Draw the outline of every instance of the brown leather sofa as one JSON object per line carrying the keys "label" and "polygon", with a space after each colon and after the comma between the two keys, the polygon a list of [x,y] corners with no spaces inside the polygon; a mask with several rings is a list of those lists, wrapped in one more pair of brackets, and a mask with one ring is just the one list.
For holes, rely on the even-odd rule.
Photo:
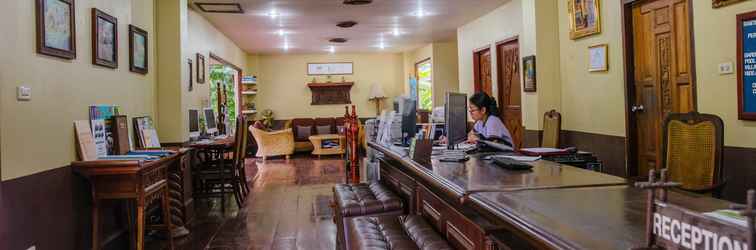
{"label": "brown leather sofa", "polygon": [[[347,221],[353,218],[368,216],[401,215],[404,211],[404,206],[400,197],[378,182],[368,184],[364,183],[347,185],[348,184],[338,184],[333,187],[334,199],[334,218],[337,228],[337,244],[342,247],[346,246],[347,232]],[[344,249],[353,249],[348,246]]]}
{"label": "brown leather sofa", "polygon": [[295,152],[307,152],[313,150],[313,146],[308,137],[312,135],[331,134],[337,134],[344,123],[344,117],[339,118],[296,118],[291,120],[287,126],[287,128],[291,128],[294,134],[295,148]]}
{"label": "brown leather sofa", "polygon": [[347,222],[348,234],[347,242],[345,247],[350,250],[367,249],[375,250],[404,249],[411,250],[415,249],[430,250],[450,250],[455,249],[450,246],[448,242],[427,223],[423,217],[419,215],[393,216],[362,217],[351,219]]}

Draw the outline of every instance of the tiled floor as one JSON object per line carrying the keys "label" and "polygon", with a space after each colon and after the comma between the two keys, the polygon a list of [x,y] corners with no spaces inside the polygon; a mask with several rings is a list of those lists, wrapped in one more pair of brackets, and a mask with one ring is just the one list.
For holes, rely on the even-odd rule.
{"label": "tiled floor", "polygon": [[[197,218],[193,225],[189,228],[192,232],[190,236],[175,241],[177,249],[295,249],[330,250],[335,249],[335,237],[336,229],[332,219],[332,213],[329,205],[331,198],[333,185],[344,180],[344,161],[337,159],[315,159],[309,156],[298,156],[288,161],[280,159],[269,160],[264,163],[249,159],[247,163],[248,172],[255,172],[257,176],[250,194],[242,208],[238,209],[233,199],[227,199],[227,211],[222,213],[218,199],[197,203]],[[147,243],[147,249],[160,249],[166,247],[166,243],[155,240]]]}

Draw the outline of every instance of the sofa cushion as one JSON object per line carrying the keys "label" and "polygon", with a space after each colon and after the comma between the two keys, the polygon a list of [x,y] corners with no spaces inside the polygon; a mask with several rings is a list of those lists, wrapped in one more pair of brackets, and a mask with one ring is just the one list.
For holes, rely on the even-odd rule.
{"label": "sofa cushion", "polygon": [[375,182],[369,184],[363,183],[347,185],[348,184],[337,184],[334,188],[334,196],[336,204],[342,216],[346,217],[367,215],[398,211],[403,211],[403,205],[401,199],[391,191],[380,183]]}
{"label": "sofa cushion", "polygon": [[379,249],[377,250],[404,249],[439,250],[449,250],[453,249],[444,238],[431,227],[421,216],[417,215],[399,216],[394,215],[392,216],[362,217],[351,219],[348,223],[348,244],[351,249]]}
{"label": "sofa cushion", "polygon": [[332,134],[332,126],[328,125],[318,125],[320,126],[316,126],[316,131],[318,135]]}
{"label": "sofa cushion", "polygon": [[296,126],[296,131],[297,131],[296,135],[296,139],[299,141],[308,140],[311,135],[312,130],[312,126]]}

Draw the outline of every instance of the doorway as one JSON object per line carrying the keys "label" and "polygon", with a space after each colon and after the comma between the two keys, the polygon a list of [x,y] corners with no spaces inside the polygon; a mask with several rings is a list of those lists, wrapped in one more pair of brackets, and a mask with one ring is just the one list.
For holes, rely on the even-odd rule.
{"label": "doorway", "polygon": [[500,116],[511,135],[515,149],[522,148],[522,141],[524,127],[522,121],[521,94],[520,82],[519,45],[518,38],[516,37],[496,43],[497,65],[497,70],[498,74],[497,83],[498,94],[497,98],[499,103]]}
{"label": "doorway", "polygon": [[478,49],[473,52],[474,80],[474,87],[476,93],[482,91],[490,96],[494,96],[492,89],[492,79],[491,54],[490,45],[482,48]]}
{"label": "doorway", "polygon": [[626,1],[623,9],[625,29],[626,70],[627,144],[628,165],[627,170],[628,176],[645,176],[649,170],[661,168],[662,123],[669,113],[683,113],[696,110],[695,89],[695,73],[691,26],[692,20],[692,0],[647,0],[645,1]]}
{"label": "doorway", "polygon": [[433,80],[432,77],[432,67],[431,58],[427,58],[415,64],[415,74],[417,77],[418,84],[417,99],[417,110],[428,111],[432,110],[433,106],[432,85]]}
{"label": "doorway", "polygon": [[240,103],[241,95],[240,91],[242,70],[238,67],[215,55],[210,53],[209,81],[210,106],[217,115],[218,123],[218,129],[221,134],[228,134],[236,132],[231,130],[236,128],[230,124],[235,124],[237,116],[240,114]]}

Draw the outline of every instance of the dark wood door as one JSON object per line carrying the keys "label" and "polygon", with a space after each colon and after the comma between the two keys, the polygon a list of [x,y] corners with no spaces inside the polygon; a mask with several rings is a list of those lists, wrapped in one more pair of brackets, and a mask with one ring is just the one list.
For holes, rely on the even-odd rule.
{"label": "dark wood door", "polygon": [[492,82],[491,51],[489,47],[478,50],[474,53],[474,69],[475,91],[478,92],[482,91],[486,93],[490,96],[494,96],[492,89]]}
{"label": "dark wood door", "polygon": [[524,128],[522,122],[521,95],[519,61],[519,45],[517,39],[497,44],[496,48],[497,58],[497,65],[498,79],[497,84],[500,115],[505,125],[511,133],[515,148],[521,148],[523,132]]}
{"label": "dark wood door", "polygon": [[658,0],[647,1],[632,7],[634,79],[630,105],[635,129],[635,142],[639,175],[645,175],[651,169],[656,169],[660,168],[661,159],[662,123],[666,115],[672,112],[688,112],[694,110],[694,104],[691,68],[691,47],[689,25],[689,3],[685,0]]}

